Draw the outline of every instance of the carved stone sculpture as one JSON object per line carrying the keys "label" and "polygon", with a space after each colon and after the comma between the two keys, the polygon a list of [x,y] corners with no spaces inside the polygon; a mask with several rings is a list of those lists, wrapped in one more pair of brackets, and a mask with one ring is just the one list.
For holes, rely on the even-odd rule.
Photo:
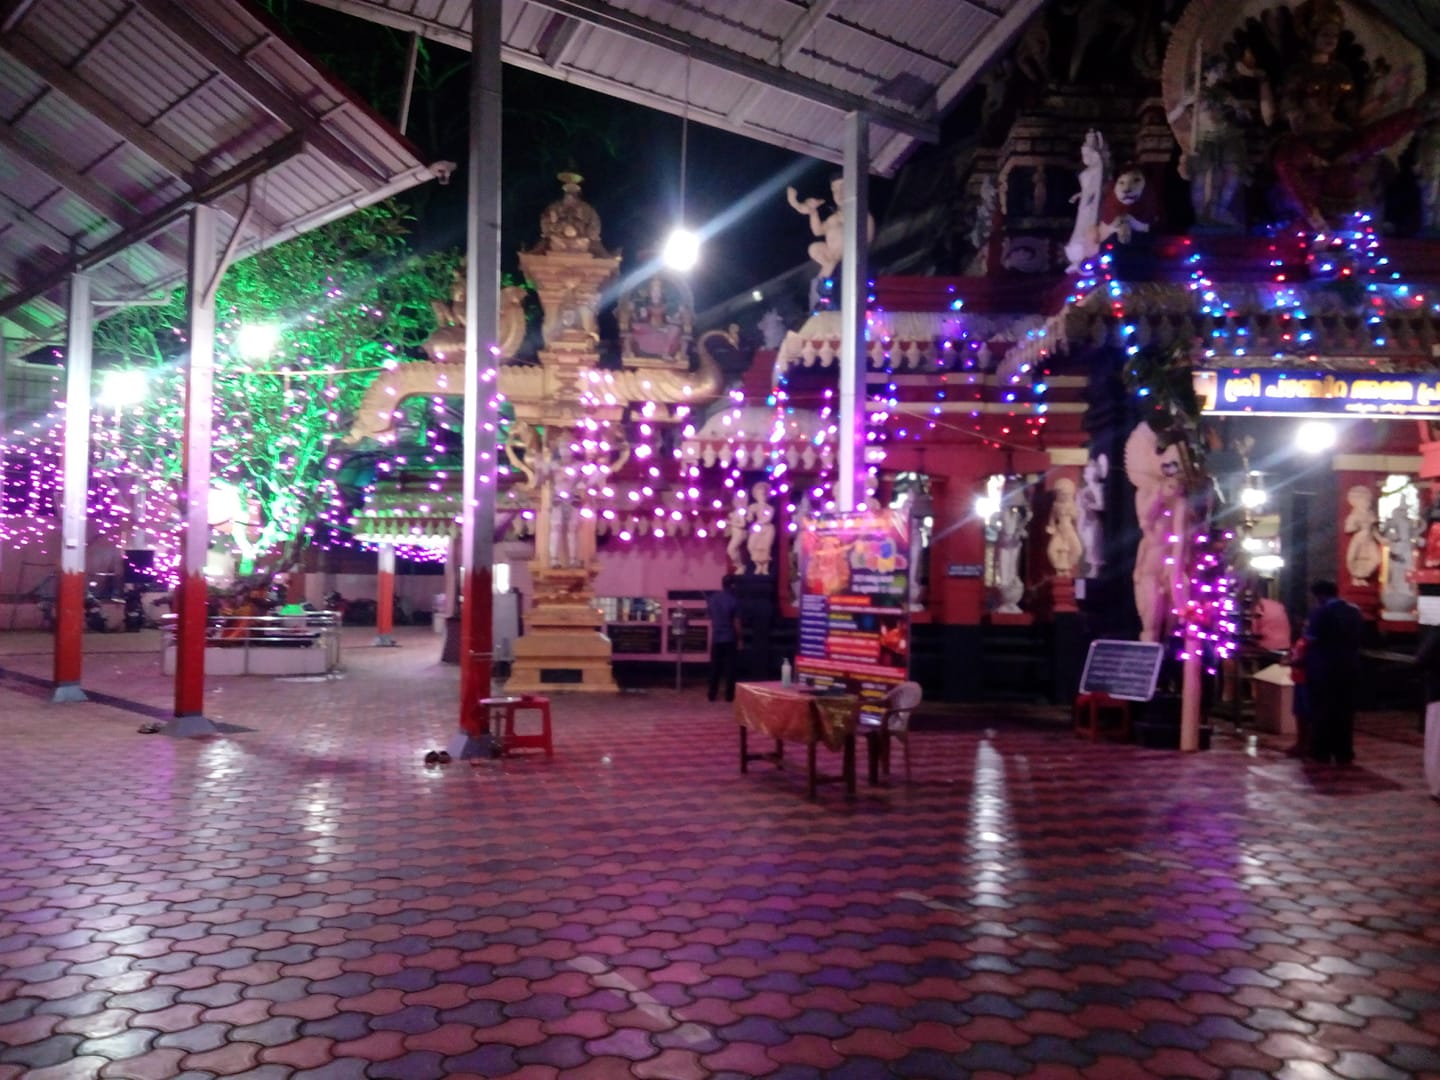
{"label": "carved stone sculpture", "polygon": [[1106,503],[1104,483],[1109,473],[1109,457],[1102,453],[1087,461],[1082,475],[1082,486],[1077,496],[1079,520],[1078,528],[1083,549],[1083,572],[1085,577],[1098,578],[1104,562],[1104,544],[1103,515]]}
{"label": "carved stone sculpture", "polygon": [[1079,175],[1080,190],[1071,200],[1077,204],[1076,218],[1071,237],[1064,250],[1068,260],[1067,273],[1077,273],[1085,261],[1094,257],[1099,251],[1099,220],[1100,204],[1108,162],[1108,153],[1103,136],[1092,128],[1086,135],[1081,148],[1082,168]]}
{"label": "carved stone sculpture", "polygon": [[754,483],[752,490],[754,501],[748,510],[749,530],[747,549],[756,575],[766,575],[770,573],[771,556],[776,532],[774,522],[775,510],[769,501],[769,488],[765,481]]}
{"label": "carved stone sculpture", "polygon": [[733,505],[727,519],[727,543],[726,554],[734,573],[743,573],[746,567],[745,563],[750,520],[749,511],[749,495],[741,489],[736,491],[733,497]]}
{"label": "carved stone sculpture", "polygon": [[1020,558],[1032,514],[1021,493],[1016,493],[1013,499],[1006,499],[999,517],[998,534],[995,543],[995,590],[998,603],[995,609],[997,613],[1016,614],[1021,613],[1020,602],[1024,595],[1025,585],[1020,570]]}
{"label": "carved stone sculpture", "polygon": [[[818,266],[817,283],[831,278],[843,257],[844,243],[843,196],[843,177],[838,175],[831,179],[831,198],[834,208],[828,215],[822,218],[821,213],[825,201],[817,197],[800,200],[794,187],[787,187],[787,198],[791,207],[808,218],[811,232],[818,239],[808,247],[807,254]],[[873,240],[875,228],[873,215],[867,215],[867,236]],[[816,291],[812,288],[812,300]]]}
{"label": "carved stone sculpture", "polygon": [[1127,477],[1136,490],[1136,511],[1140,532],[1133,575],[1135,602],[1141,625],[1140,641],[1155,642],[1162,640],[1176,578],[1173,566],[1174,545],[1170,539],[1175,524],[1174,517],[1185,496],[1179,450],[1173,445],[1159,452],[1155,431],[1142,422],[1131,433],[1125,446],[1125,468]]}
{"label": "carved stone sculpture", "polygon": [[1382,610],[1386,617],[1397,620],[1414,619],[1417,602],[1417,587],[1411,576],[1415,567],[1420,540],[1417,534],[1417,526],[1407,506],[1401,504],[1392,511],[1384,527],[1384,535],[1387,542],[1387,562],[1384,587],[1381,594]]}
{"label": "carved stone sculpture", "polygon": [[1346,567],[1353,585],[1367,585],[1379,568],[1382,555],[1377,533],[1379,521],[1374,509],[1374,493],[1366,485],[1354,485],[1347,493],[1348,512],[1344,524],[1344,530],[1350,537],[1346,552]]}
{"label": "carved stone sculpture", "polygon": [[1193,85],[1167,114],[1171,125],[1188,124],[1191,134],[1191,151],[1181,159],[1180,175],[1191,184],[1191,201],[1199,224],[1236,225],[1238,221],[1233,209],[1240,186],[1249,177],[1250,166],[1244,128],[1255,120],[1247,100],[1231,86],[1234,74],[1253,79],[1256,73],[1245,64],[1232,65],[1222,53],[1198,59]]}
{"label": "carved stone sculpture", "polygon": [[1074,577],[1084,553],[1083,543],[1078,530],[1078,508],[1076,500],[1076,487],[1073,481],[1067,478],[1061,478],[1055,482],[1053,490],[1054,498],[1046,531],[1050,538],[1047,547],[1047,556],[1057,576]]}

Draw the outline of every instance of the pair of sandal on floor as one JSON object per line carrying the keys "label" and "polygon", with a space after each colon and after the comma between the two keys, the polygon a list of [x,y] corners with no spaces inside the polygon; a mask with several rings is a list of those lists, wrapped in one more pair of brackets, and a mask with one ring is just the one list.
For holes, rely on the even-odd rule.
{"label": "pair of sandal on floor", "polygon": [[447,764],[451,762],[452,758],[448,752],[443,750],[437,751],[433,750],[424,755],[424,762],[427,766],[431,766],[439,764]]}

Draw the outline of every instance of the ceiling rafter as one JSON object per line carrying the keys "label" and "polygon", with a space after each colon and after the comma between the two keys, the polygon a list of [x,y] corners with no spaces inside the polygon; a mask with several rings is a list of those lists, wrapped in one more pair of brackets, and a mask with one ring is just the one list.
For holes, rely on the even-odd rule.
{"label": "ceiling rafter", "polygon": [[163,26],[196,52],[262,108],[293,131],[301,133],[319,152],[367,181],[383,181],[387,175],[338,139],[284,91],[255,70],[244,58],[237,55],[189,12],[171,0],[137,0],[140,6]]}
{"label": "ceiling rafter", "polygon": [[938,137],[938,125],[934,119],[877,102],[871,98],[841,90],[696,36],[595,0],[534,0],[537,5],[681,55],[789,92],[845,113],[863,112],[874,122],[924,141],[934,142]]}

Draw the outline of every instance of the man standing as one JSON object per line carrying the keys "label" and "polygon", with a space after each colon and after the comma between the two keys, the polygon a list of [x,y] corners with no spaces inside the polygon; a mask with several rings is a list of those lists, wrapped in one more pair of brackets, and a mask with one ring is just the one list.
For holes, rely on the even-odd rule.
{"label": "man standing", "polygon": [[1336,583],[1320,579],[1312,584],[1311,592],[1316,603],[1305,628],[1305,678],[1310,707],[1309,754],[1315,761],[1348,765],[1353,762],[1354,689],[1359,675],[1360,652],[1365,626],[1363,616],[1355,606],[1339,598]]}
{"label": "man standing", "polygon": [[725,683],[725,701],[734,701],[736,676],[736,657],[740,635],[739,608],[735,595],[735,577],[728,573],[722,580],[720,590],[710,592],[705,599],[711,626],[711,650],[708,691],[708,700],[715,701],[722,676]]}

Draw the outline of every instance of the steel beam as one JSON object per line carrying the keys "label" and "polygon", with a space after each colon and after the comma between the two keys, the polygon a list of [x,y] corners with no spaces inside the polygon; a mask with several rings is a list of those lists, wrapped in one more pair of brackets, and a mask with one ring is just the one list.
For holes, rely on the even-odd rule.
{"label": "steel beam", "polygon": [[866,269],[868,262],[868,124],[864,113],[855,112],[846,116],[842,199],[843,255],[840,269],[842,326],[839,383],[839,442],[837,494],[838,510],[853,510],[864,494],[866,431],[865,397],[867,362],[866,335],[868,293]]}
{"label": "steel beam", "polygon": [[451,745],[452,757],[474,757],[489,751],[487,712],[479,703],[491,693],[494,631],[493,570],[496,491],[497,360],[492,347],[498,339],[500,266],[501,120],[501,30],[502,0],[475,0],[472,8],[469,173],[468,177],[466,330],[464,432],[465,463],[463,480],[461,606],[461,692],[459,729]]}

